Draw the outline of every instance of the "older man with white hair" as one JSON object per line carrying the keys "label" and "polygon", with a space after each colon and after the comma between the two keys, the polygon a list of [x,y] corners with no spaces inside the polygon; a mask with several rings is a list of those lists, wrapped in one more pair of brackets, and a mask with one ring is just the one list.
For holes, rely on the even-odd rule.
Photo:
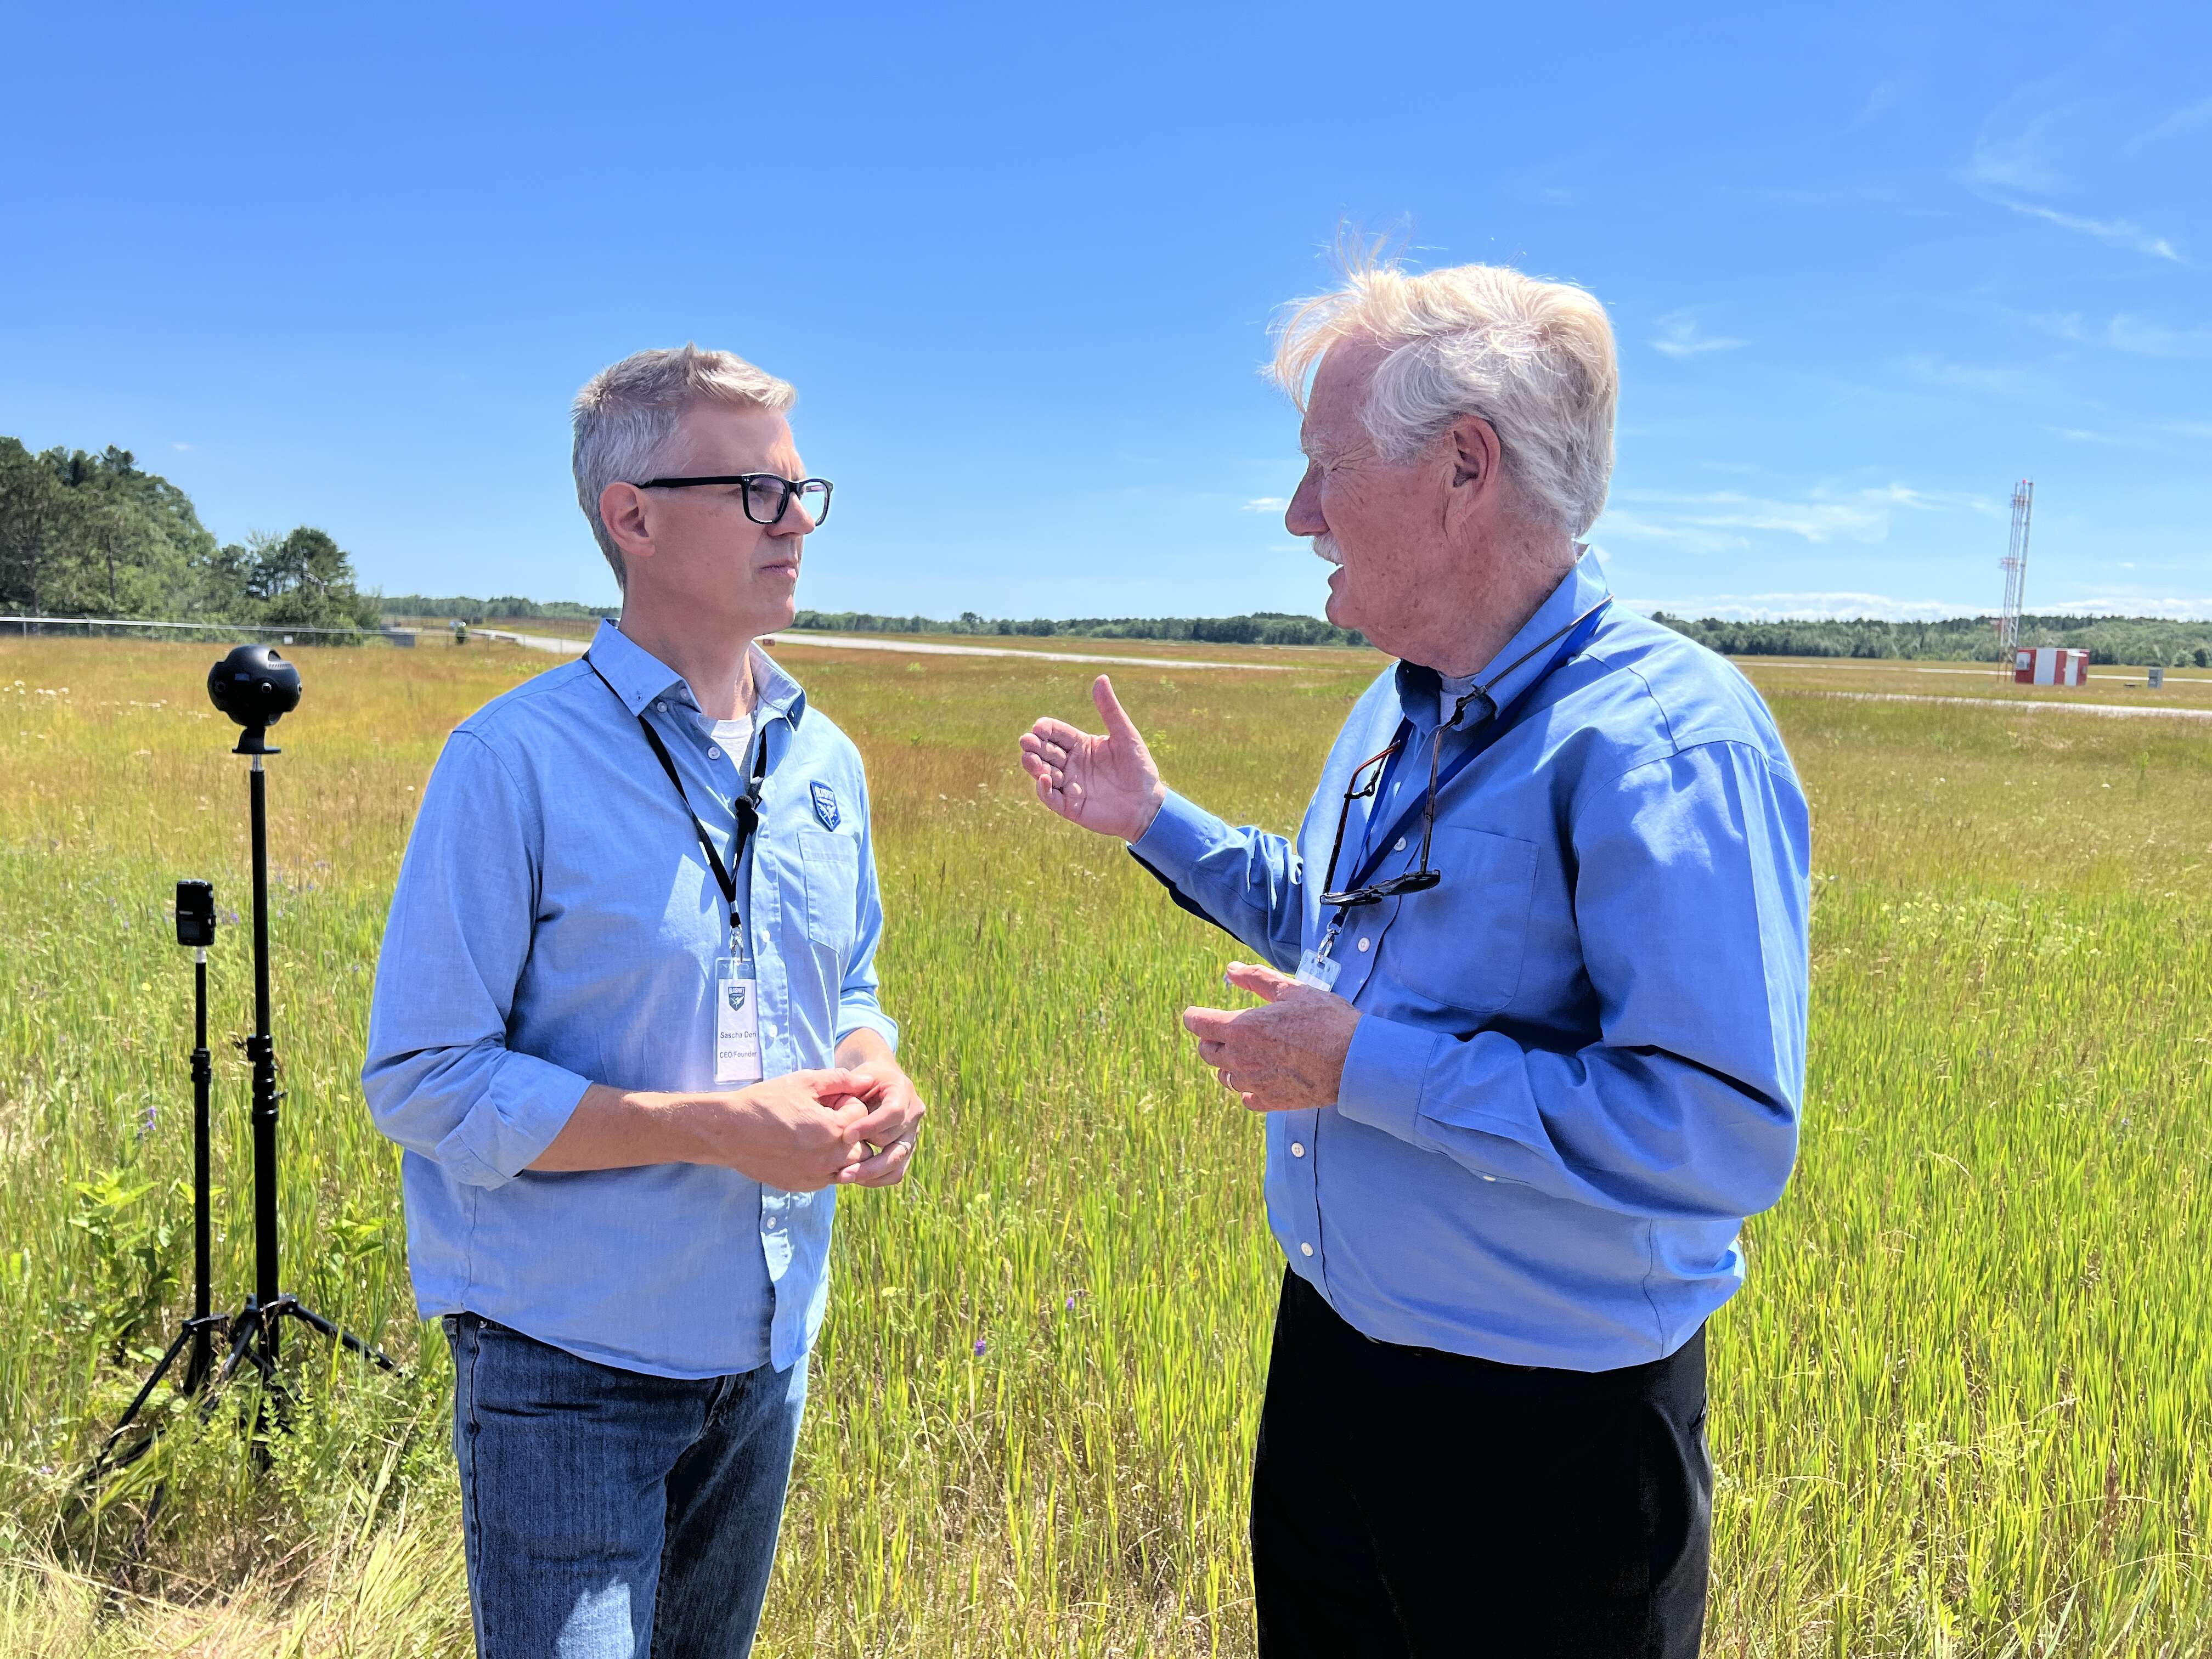
{"label": "older man with white hair", "polygon": [[454,1435],[476,1641],[485,1656],[744,1656],[750,1650],[769,1576],[825,1288],[835,1193],[902,1178],[923,1109],[892,1054],[897,1030],[878,1006],[874,959],[882,925],[861,760],[852,744],[754,641],[792,620],[805,540],[827,514],[832,487],[805,473],[786,417],[793,387],[729,353],[685,349],[639,353],[597,374],[575,401],[574,465],[580,504],[623,591],[620,626],[602,623],[586,655],[497,697],[455,730],[432,773],[399,878],[378,973],[363,1083],[376,1122],[401,1147],[411,1270],[422,1313],[441,1317],[456,1364]]}
{"label": "older man with white hair", "polygon": [[1802,791],[1766,708],[1741,676],[1700,647],[1613,604],[1598,561],[1579,544],[1607,497],[1618,374],[1604,310],[1583,290],[1480,265],[1419,274],[1367,264],[1295,313],[1280,336],[1277,376],[1304,408],[1306,471],[1285,519],[1333,567],[1328,615],[1398,659],[1352,710],[1294,838],[1233,827],[1170,790],[1103,678],[1094,687],[1103,735],[1042,720],[1021,741],[1041,800],[1077,824],[1119,837],[1176,896],[1273,965],[1231,964],[1225,977],[1262,1006],[1184,1013],[1223,1085],[1266,1119],[1267,1218],[1287,1257],[1255,1461],[1251,1535],[1263,1656],[1692,1656],[1700,1644],[1711,1533],[1704,1326],[1742,1281],[1741,1222],[1779,1197],[1794,1160],[1806,1051],[1809,829]]}

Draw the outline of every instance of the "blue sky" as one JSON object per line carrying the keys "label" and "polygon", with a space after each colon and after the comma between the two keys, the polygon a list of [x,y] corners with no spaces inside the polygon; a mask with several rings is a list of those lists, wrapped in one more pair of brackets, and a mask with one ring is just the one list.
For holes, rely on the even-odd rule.
{"label": "blue sky", "polygon": [[810,544],[801,601],[823,608],[1023,616],[1319,611],[1325,571],[1279,520],[1297,471],[1294,414],[1259,378],[1274,307],[1323,285],[1340,223],[1398,235],[1418,262],[1499,261],[1587,285],[1610,307],[1622,343],[1624,396],[1613,503],[1594,535],[1624,597],[1696,613],[1960,615],[1995,606],[2013,481],[2038,483],[2029,608],[2212,614],[2212,15],[2200,4],[2126,7],[1638,8],[566,8],[16,9],[0,70],[0,425],[35,446],[123,444],[189,489],[218,536],[320,524],[383,589],[611,599],[614,587],[574,507],[567,470],[566,402],[594,368],[638,347],[694,340],[738,350],[800,386],[796,430],[811,468],[839,482],[836,517]]}

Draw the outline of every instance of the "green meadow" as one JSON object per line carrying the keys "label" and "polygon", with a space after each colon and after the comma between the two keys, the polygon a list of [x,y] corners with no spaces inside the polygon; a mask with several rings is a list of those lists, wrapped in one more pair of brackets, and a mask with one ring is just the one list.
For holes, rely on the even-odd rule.
{"label": "green meadow", "polygon": [[[1812,1070],[1801,1166],[1782,1205],[1748,1224],[1749,1285],[1712,1326],[1717,1548],[1708,1651],[1720,1656],[2201,1655],[2212,1641],[2212,724],[1874,701],[1761,675],[1812,797],[1816,840]],[[1249,1655],[1243,1491],[1279,1261],[1262,1224],[1257,1127],[1218,1090],[1178,1029],[1183,1005],[1224,1000],[1218,973],[1236,946],[1176,910],[1118,849],[1048,818],[1015,765],[1014,736],[1044,712],[1088,722],[1088,667],[1052,662],[835,651],[791,641],[781,655],[867,757],[886,893],[884,995],[933,1110],[908,1183],[842,1201],[833,1298],[760,1651],[769,1656]],[[254,1457],[243,1387],[204,1419],[169,1398],[161,1445],[88,1504],[76,1478],[189,1302],[190,959],[169,931],[173,881],[207,876],[226,915],[246,908],[246,773],[201,690],[211,647],[0,639],[0,1655],[458,1655],[470,1651],[442,1340],[412,1316],[393,1150],[370,1127],[356,1081],[385,908],[422,781],[450,726],[550,659],[501,647],[300,651],[307,693],[270,762],[287,1285],[406,1362],[386,1378],[289,1334],[290,1426]],[[1283,651],[1279,672],[1115,669],[1172,783],[1234,818],[1288,829],[1343,711],[1380,659]],[[217,1303],[234,1305],[248,1285],[247,930],[238,922],[216,949]],[[1949,690],[1859,675],[1849,690]]]}

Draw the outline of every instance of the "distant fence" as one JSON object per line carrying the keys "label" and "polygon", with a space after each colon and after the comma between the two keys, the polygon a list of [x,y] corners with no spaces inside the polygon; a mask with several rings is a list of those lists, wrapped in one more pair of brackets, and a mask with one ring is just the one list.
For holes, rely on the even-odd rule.
{"label": "distant fence", "polygon": [[186,622],[17,616],[0,616],[0,637],[125,637],[211,642],[264,641],[279,644],[380,643],[410,648],[416,644],[416,630],[389,628],[380,629],[337,629],[243,624],[219,622]]}

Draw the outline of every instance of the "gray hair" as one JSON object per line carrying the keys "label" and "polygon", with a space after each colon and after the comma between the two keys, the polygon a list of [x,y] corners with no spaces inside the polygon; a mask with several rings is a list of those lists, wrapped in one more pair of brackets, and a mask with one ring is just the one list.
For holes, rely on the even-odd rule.
{"label": "gray hair", "polygon": [[619,584],[627,584],[623,558],[603,521],[599,499],[611,483],[641,481],[659,472],[683,414],[701,402],[781,412],[790,408],[797,398],[794,386],[727,351],[703,350],[689,343],[681,349],[648,349],[633,355],[597,373],[578,393],[573,406],[574,440],[572,462],[579,503]]}
{"label": "gray hair", "polygon": [[1465,415],[1479,416],[1494,428],[1509,467],[1532,508],[1579,539],[1605,507],[1613,462],[1618,371],[1613,332],[1601,303],[1579,286],[1535,280],[1510,268],[1471,264],[1414,275],[1355,249],[1346,258],[1344,287],[1294,304],[1279,325],[1273,376],[1303,410],[1310,376],[1329,346],[1347,337],[1370,337],[1388,353],[1373,378],[1362,421],[1386,462],[1408,462]]}

